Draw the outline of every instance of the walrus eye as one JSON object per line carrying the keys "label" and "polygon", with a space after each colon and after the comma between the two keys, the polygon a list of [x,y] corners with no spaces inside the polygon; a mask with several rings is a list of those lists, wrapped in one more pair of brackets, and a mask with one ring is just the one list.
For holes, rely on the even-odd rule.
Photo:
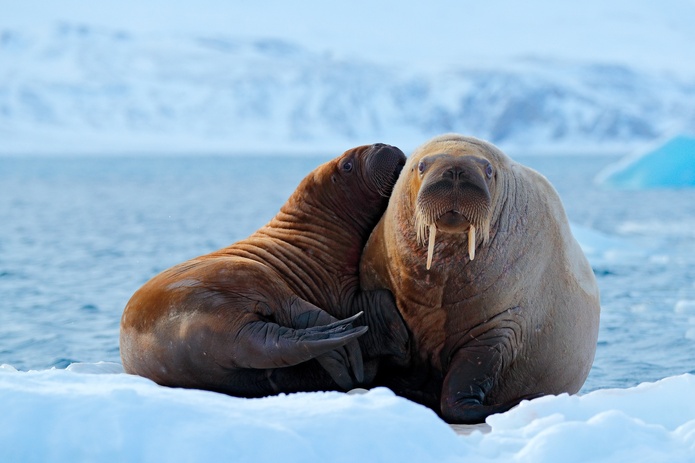
{"label": "walrus eye", "polygon": [[486,171],[485,172],[488,178],[491,178],[493,174],[493,169],[492,165],[488,163],[486,167]]}
{"label": "walrus eye", "polygon": [[352,171],[353,167],[353,166],[352,162],[348,161],[347,161],[343,164],[342,168],[345,172],[349,172]]}
{"label": "walrus eye", "polygon": [[425,169],[425,165],[424,161],[420,161],[418,165],[418,169],[419,173],[423,173]]}

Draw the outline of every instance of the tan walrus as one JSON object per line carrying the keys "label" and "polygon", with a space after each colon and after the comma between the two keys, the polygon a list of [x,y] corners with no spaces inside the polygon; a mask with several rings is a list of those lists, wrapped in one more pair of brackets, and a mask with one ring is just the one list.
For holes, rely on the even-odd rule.
{"label": "tan walrus", "polygon": [[537,172],[515,162],[490,143],[450,133],[430,140],[413,152],[396,184],[388,208],[366,245],[361,266],[361,279],[364,289],[386,288],[393,292],[400,311],[412,333],[412,360],[409,369],[390,369],[380,374],[380,383],[391,387],[397,393],[430,406],[450,423],[479,423],[491,414],[506,411],[521,400],[545,394],[577,393],[588,375],[595,354],[599,321],[599,293],[592,269],[571,232],[561,201],[551,184]]}
{"label": "tan walrus", "polygon": [[407,354],[408,334],[390,293],[384,290],[365,292],[359,290],[358,264],[363,246],[386,207],[391,190],[405,162],[405,156],[398,148],[381,144],[353,148],[317,168],[306,177],[274,218],[251,236],[230,246],[172,267],[151,279],[132,296],[122,315],[120,337],[121,355],[125,371],[147,377],[162,385],[213,390],[237,396],[254,397],[286,392],[352,388],[364,382],[362,350],[371,375],[382,357],[404,358]]}

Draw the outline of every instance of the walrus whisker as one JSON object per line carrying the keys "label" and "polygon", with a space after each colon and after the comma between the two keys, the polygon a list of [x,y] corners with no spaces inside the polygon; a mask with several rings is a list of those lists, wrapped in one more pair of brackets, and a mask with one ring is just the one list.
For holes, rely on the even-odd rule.
{"label": "walrus whisker", "polygon": [[398,174],[394,175],[390,177],[386,177],[386,174],[380,174],[378,178],[379,182],[378,187],[379,194],[384,197],[390,197],[397,180],[398,180]]}
{"label": "walrus whisker", "polygon": [[418,243],[423,245],[427,243],[426,233],[430,227],[434,226],[437,220],[445,211],[441,205],[437,205],[433,207],[429,205],[421,205],[416,208],[415,215],[415,220],[416,238]]}
{"label": "walrus whisker", "polygon": [[391,179],[393,180],[384,180],[379,186],[377,190],[380,196],[388,198],[390,196],[394,186],[395,186],[396,179]]}
{"label": "walrus whisker", "polygon": [[433,255],[435,242],[436,230],[436,226],[433,224],[429,224],[429,242],[428,247],[427,262],[426,269],[429,270],[431,266]]}
{"label": "walrus whisker", "polygon": [[475,225],[471,224],[468,231],[468,251],[469,257],[471,261],[475,259],[476,230]]}

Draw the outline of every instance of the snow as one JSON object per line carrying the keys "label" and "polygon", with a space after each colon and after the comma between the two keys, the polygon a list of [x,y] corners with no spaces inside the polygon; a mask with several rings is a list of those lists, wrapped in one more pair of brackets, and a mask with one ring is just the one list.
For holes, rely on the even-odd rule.
{"label": "snow", "polygon": [[626,389],[603,389],[580,396],[548,396],[525,402],[506,413],[489,417],[486,427],[471,428],[459,435],[427,408],[398,397],[383,387],[363,393],[302,393],[255,399],[242,399],[205,391],[166,388],[140,377],[123,374],[118,363],[72,364],[68,369],[20,372],[7,365],[0,367],[0,462],[151,461],[239,461],[328,462],[338,461],[461,462],[625,462],[654,461],[687,462],[695,459],[695,375],[680,375]]}
{"label": "snow", "polygon": [[608,167],[597,175],[597,183],[610,187],[630,189],[663,188],[695,187],[695,136],[678,135],[668,140],[654,149],[644,150],[631,155],[627,156],[617,163]]}

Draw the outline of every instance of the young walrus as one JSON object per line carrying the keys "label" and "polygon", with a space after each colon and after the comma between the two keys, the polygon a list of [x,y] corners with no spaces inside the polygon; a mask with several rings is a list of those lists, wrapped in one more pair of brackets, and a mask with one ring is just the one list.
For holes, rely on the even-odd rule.
{"label": "young walrus", "polygon": [[380,381],[398,393],[429,406],[450,423],[481,423],[488,415],[505,411],[523,399],[545,394],[576,393],[585,381],[594,358],[599,324],[599,293],[593,272],[569,227],[565,212],[556,191],[542,175],[513,161],[493,145],[474,138],[451,134],[434,138],[414,151],[396,184],[387,210],[372,234],[362,256],[361,277],[364,289],[386,288],[393,292],[399,309],[412,333],[412,360],[409,368],[384,370]]}
{"label": "young walrus", "polygon": [[405,162],[405,156],[397,147],[376,144],[354,148],[318,167],[306,177],[274,218],[251,236],[230,246],[172,267],[151,279],[132,296],[122,315],[120,335],[121,358],[126,372],[140,375],[166,386],[206,389],[244,397],[256,397],[285,392],[342,389],[347,390],[365,382],[362,351],[370,374],[382,357],[402,358],[407,355],[407,331],[388,290],[364,292],[359,289],[358,267],[361,251],[370,233],[385,209],[393,186]]}

